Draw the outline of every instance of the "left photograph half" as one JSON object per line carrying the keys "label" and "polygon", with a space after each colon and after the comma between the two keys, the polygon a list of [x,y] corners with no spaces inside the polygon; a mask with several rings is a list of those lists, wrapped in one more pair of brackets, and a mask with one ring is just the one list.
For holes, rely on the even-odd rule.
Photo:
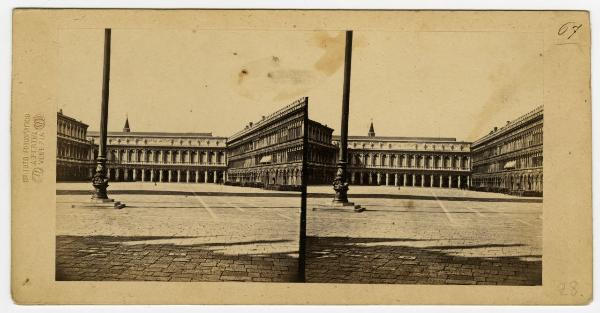
{"label": "left photograph half", "polygon": [[[57,108],[56,203],[56,281],[215,281],[304,282],[305,201],[306,183],[329,183],[334,174],[335,148],[331,142],[333,129],[309,118],[307,91],[327,81],[337,71],[300,70],[343,50],[329,52],[316,45],[313,33],[259,32],[225,32],[186,30],[169,30],[67,29],[60,32],[60,100]],[[288,49],[293,42],[309,47],[305,51]],[[249,44],[257,40],[265,41],[268,45]]]}

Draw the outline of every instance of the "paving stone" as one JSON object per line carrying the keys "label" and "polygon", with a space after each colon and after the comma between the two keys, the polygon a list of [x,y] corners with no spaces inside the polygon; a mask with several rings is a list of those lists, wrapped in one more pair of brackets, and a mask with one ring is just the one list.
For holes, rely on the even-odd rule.
{"label": "paving stone", "polygon": [[[72,209],[70,203],[86,201],[87,195],[80,192],[89,189],[89,183],[59,183],[57,201],[56,280],[143,280],[166,281],[294,281],[296,277],[298,252],[298,199],[296,194],[208,184],[169,184],[111,183],[110,191],[116,192],[113,197],[131,206],[118,211]],[[350,196],[353,201],[372,209],[361,213],[344,213],[308,210],[306,277],[309,282],[355,283],[541,285],[542,262],[542,205],[540,201],[495,194],[443,189],[352,186]],[[332,193],[329,186],[309,187],[309,193]],[[309,197],[309,208],[329,198]],[[157,194],[156,190],[175,191],[173,195]]]}

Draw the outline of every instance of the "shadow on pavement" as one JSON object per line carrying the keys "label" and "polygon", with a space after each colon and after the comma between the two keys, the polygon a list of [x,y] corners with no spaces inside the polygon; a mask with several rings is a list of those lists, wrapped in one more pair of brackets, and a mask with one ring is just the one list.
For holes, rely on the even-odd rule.
{"label": "shadow on pavement", "polygon": [[56,236],[56,263],[55,280],[60,281],[210,281],[246,281],[269,282],[293,282],[297,280],[297,251],[291,251],[272,253],[261,253],[232,255],[216,252],[214,247],[224,246],[285,243],[292,241],[281,239],[183,245],[168,243],[153,243],[145,244],[132,242],[195,237],[133,236]]}
{"label": "shadow on pavement", "polygon": [[[169,243],[136,243],[142,241],[195,238],[187,236],[56,236],[56,281],[84,280],[89,281],[235,281],[290,282],[297,281],[297,251],[270,253],[258,253],[233,255],[220,253],[215,247],[261,245],[291,242],[283,239],[194,244],[185,245]],[[395,238],[307,237],[306,282],[339,283],[447,284],[516,285],[541,285],[542,270],[541,255],[529,255],[486,257],[467,257],[450,255],[443,250],[515,247],[524,246],[520,244],[449,245],[417,247],[405,246],[402,242],[426,241],[423,239]],[[399,245],[389,245],[396,241]]]}
{"label": "shadow on pavement", "polygon": [[[467,285],[471,284],[488,285],[542,285],[542,267],[541,256],[533,255],[489,257],[467,257],[451,255],[440,250],[506,247],[517,247],[523,244],[502,244],[442,246],[432,246],[421,248],[402,245],[376,244],[380,242],[411,241],[410,239],[327,237],[307,237],[307,282],[340,283],[382,283],[405,284],[456,284]],[[523,258],[533,258],[537,260],[523,260]]]}

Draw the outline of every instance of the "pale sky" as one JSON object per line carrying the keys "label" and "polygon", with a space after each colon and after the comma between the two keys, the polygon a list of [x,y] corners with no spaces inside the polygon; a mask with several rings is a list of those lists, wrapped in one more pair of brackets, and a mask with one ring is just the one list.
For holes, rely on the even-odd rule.
{"label": "pale sky", "polygon": [[[219,136],[229,136],[241,129],[250,121],[255,121],[302,96],[309,96],[309,118],[334,128],[334,135],[339,133],[343,78],[344,32],[310,31],[226,31],[182,29],[148,30],[142,29],[112,29],[111,89],[109,107],[109,131],[120,131],[128,114],[132,131],[209,132]],[[459,140],[472,141],[486,134],[495,126],[500,126],[542,104],[543,84],[542,36],[535,33],[509,32],[394,32],[354,31],[349,130],[350,135],[366,135],[371,118],[378,136],[412,136],[455,137]],[[59,99],[57,105],[64,113],[90,125],[90,130],[98,130],[102,83],[103,29],[69,29],[60,31]]]}

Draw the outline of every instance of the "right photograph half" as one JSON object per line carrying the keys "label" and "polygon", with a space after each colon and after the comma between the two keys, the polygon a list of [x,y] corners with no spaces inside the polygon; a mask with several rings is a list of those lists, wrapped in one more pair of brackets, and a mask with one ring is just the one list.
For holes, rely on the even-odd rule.
{"label": "right photograph half", "polygon": [[[544,86],[543,41],[539,33],[460,32],[392,32],[346,31],[341,102],[310,106],[311,119],[328,123],[333,130],[323,133],[309,129],[305,169],[307,174],[305,251],[300,253],[306,264],[305,282],[336,283],[478,285],[542,285],[543,155]],[[331,143],[321,140],[330,135]]]}

